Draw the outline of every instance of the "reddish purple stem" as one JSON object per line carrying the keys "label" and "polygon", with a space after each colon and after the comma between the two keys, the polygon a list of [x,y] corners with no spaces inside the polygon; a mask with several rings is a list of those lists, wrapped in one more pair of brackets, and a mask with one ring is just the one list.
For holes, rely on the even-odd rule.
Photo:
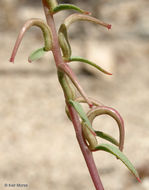
{"label": "reddish purple stem", "polygon": [[89,171],[95,187],[96,189],[97,190],[104,190],[104,189],[99,176],[98,171],[95,164],[92,153],[89,149],[84,140],[82,133],[82,129],[80,121],[77,114],[76,113],[73,107],[68,104],[67,104],[69,111],[69,112],[71,116],[72,123],[73,123],[76,134],[77,139],[79,143],[81,150],[87,165]]}
{"label": "reddish purple stem", "polygon": [[[99,176],[98,171],[95,165],[94,159],[93,158],[92,153],[89,149],[84,140],[82,133],[82,129],[78,116],[76,112],[70,104],[68,104],[68,107],[71,117],[74,127],[76,134],[77,139],[84,157],[89,171],[95,187],[96,189],[97,190],[104,190]],[[64,62],[62,58],[58,40],[57,34],[54,21],[52,14],[49,13],[49,10],[47,6],[46,0],[42,0],[43,5],[47,22],[50,27],[52,32],[53,42],[54,42],[52,50],[55,61],[57,68],[60,65],[64,64]]]}

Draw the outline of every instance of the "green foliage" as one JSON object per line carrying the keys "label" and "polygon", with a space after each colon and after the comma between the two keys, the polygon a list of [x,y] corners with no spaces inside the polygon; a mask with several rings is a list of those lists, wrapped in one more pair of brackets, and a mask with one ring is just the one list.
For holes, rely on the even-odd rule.
{"label": "green foliage", "polygon": [[74,108],[77,112],[82,120],[85,125],[86,123],[86,125],[90,130],[94,135],[95,133],[89,120],[88,121],[88,116],[87,118],[86,114],[83,109],[80,103],[77,102],[72,100],[69,100],[69,102]]}
{"label": "green foliage", "polygon": [[101,144],[94,149],[96,150],[102,150],[114,155],[123,162],[126,166],[134,175],[137,179],[138,180],[140,181],[139,176],[136,170],[132,164],[128,159],[119,149],[114,146],[107,144]]}
{"label": "green foliage", "polygon": [[88,60],[81,57],[70,57],[69,60],[71,62],[77,61],[86,63],[94,67],[100,71],[106,74],[111,75],[111,73],[109,73],[109,72],[105,70],[101,67],[94,63]]}
{"label": "green foliage", "polygon": [[43,56],[44,56],[45,52],[44,48],[40,48],[38,49],[31,53],[31,54],[28,59],[29,62],[33,62],[33,61],[37,60]]}
{"label": "green foliage", "polygon": [[[77,132],[77,138],[86,161],[96,189],[100,189],[99,186],[101,182],[98,177],[94,177],[99,174],[94,169],[94,162],[89,151],[93,151],[102,150],[107,152],[119,158],[140,182],[139,176],[136,170],[132,164],[128,159],[122,152],[124,141],[124,123],[122,118],[118,112],[114,109],[103,105],[94,100],[92,101],[86,94],[83,90],[78,81],[75,75],[67,63],[71,62],[76,61],[82,62],[90,65],[102,72],[106,74],[111,75],[110,73],[98,65],[88,60],[81,57],[71,57],[71,47],[68,38],[68,29],[71,24],[80,21],[88,21],[102,26],[108,28],[106,29],[111,29],[111,25],[103,22],[89,15],[90,13],[81,9],[73,4],[58,4],[56,0],[42,0],[46,17],[47,19],[47,25],[43,20],[34,18],[27,21],[22,28],[17,39],[11,56],[10,61],[13,62],[17,51],[25,32],[32,26],[36,26],[40,28],[43,34],[44,40],[44,47],[38,49],[31,54],[28,59],[29,62],[32,62],[41,58],[45,53],[45,51],[52,51],[54,56],[57,69],[58,78],[63,90],[66,103],[70,103],[66,105],[66,113],[73,123]],[[106,114],[111,116],[117,123],[119,128],[120,136],[120,142],[117,142],[117,140],[111,136],[107,134],[100,131],[95,131],[92,127],[92,123],[95,117],[103,114]],[[57,34],[53,16],[52,15],[64,10],[74,10],[78,12],[67,17],[61,25]],[[76,89],[82,95],[83,101],[89,105],[89,110],[86,115],[81,105],[76,99]],[[98,144],[96,136],[104,139],[108,141],[117,146],[119,146],[120,150],[116,147],[112,145],[106,144]],[[78,124],[79,120],[75,118],[77,118],[75,114],[78,114],[82,122]],[[79,130],[81,123],[82,130]],[[73,88],[72,83],[76,88]],[[63,55],[61,57],[61,50]],[[73,107],[75,110],[74,112]]]}
{"label": "green foliage", "polygon": [[60,4],[53,9],[53,14],[57,13],[57,12],[65,10],[74,10],[81,13],[85,14],[89,14],[89,13],[72,4]]}
{"label": "green foliage", "polygon": [[97,136],[106,140],[112,143],[117,146],[119,146],[119,143],[116,139],[109,135],[101,131],[95,131],[95,132]]}

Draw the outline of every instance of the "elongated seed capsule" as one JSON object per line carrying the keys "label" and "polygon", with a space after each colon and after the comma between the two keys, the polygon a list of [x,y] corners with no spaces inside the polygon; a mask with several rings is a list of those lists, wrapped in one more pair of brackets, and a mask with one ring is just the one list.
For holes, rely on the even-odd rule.
{"label": "elongated seed capsule", "polygon": [[66,60],[70,60],[69,59],[71,55],[71,47],[68,40],[67,30],[65,25],[63,24],[61,24],[58,34],[59,41],[61,49],[62,49],[64,59]]}
{"label": "elongated seed capsule", "polygon": [[81,86],[80,85],[75,75],[67,64],[66,63],[64,64],[60,64],[58,65],[58,69],[60,72],[64,72],[69,78],[77,89],[82,96],[85,100],[87,104],[88,104],[90,108],[93,106],[92,102],[91,102]]}
{"label": "elongated seed capsule", "polygon": [[47,51],[51,50],[52,46],[52,36],[51,31],[48,25],[41,19],[36,18],[32,18],[27,21],[26,22],[22,28],[19,34],[14,47],[10,60],[10,62],[14,62],[15,57],[20,44],[23,38],[25,33],[30,27],[35,26],[39,27],[42,31],[44,39],[45,47],[44,45],[44,50]]}
{"label": "elongated seed capsule", "polygon": [[98,142],[95,136],[95,134],[94,136],[84,122],[82,122],[82,127],[83,135],[85,139],[85,141],[86,139],[89,144],[89,149],[92,150],[93,150],[98,146]]}
{"label": "elongated seed capsule", "polygon": [[95,18],[91,16],[77,13],[75,13],[69,16],[65,19],[64,23],[67,28],[73,23],[77,21],[87,21],[100,25],[109,29],[111,29],[111,25],[103,22],[98,19]]}
{"label": "elongated seed capsule", "polygon": [[65,73],[58,71],[58,78],[61,85],[63,89],[67,100],[74,100],[76,96],[76,93],[74,87],[72,86],[72,82],[70,80],[66,75]]}
{"label": "elongated seed capsule", "polygon": [[[70,25],[75,22],[78,21],[88,21],[93,23],[98,24],[105,27],[109,29],[111,29],[111,25],[108,24],[103,22],[98,19],[95,18],[88,15],[75,13],[76,14],[73,14],[67,17],[64,22],[61,26],[59,30],[59,42],[62,49],[64,59],[67,61],[69,61],[71,54],[71,49],[68,39],[67,31]],[[104,70],[100,67],[96,65],[95,64],[90,62],[90,64],[95,67],[99,69],[100,70],[101,70],[107,74],[112,74],[110,73],[109,73]],[[86,60],[86,63],[89,63],[89,61]]]}
{"label": "elongated seed capsule", "polygon": [[91,109],[87,114],[87,116],[90,122],[92,123],[95,117],[103,114],[106,114],[112,117],[117,122],[119,129],[120,134],[119,139],[119,148],[122,152],[123,148],[124,142],[125,131],[124,133],[124,123],[122,118],[118,112],[114,109],[110,107],[104,106],[99,106],[101,107],[96,107]]}

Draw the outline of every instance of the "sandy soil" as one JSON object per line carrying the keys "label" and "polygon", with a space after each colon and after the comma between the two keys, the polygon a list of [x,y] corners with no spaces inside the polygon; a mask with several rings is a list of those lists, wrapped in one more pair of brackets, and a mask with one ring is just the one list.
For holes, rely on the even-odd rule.
{"label": "sandy soil", "polygon": [[[29,5],[19,6],[15,14],[22,16],[22,19],[18,20],[17,27],[2,25],[2,20],[0,27],[0,58],[1,62],[0,71],[0,121],[1,125],[0,132],[0,190],[16,190],[20,189],[39,190],[90,190],[94,189],[79,147],[76,140],[74,130],[64,111],[64,99],[61,88],[56,77],[56,71],[51,53],[47,55],[39,61],[32,64],[27,63],[27,56],[35,49],[42,46],[42,38],[40,32],[35,29],[30,30],[26,35],[17,55],[14,66],[8,61],[18,32],[21,26],[21,22],[31,17],[43,17],[41,7],[33,7]],[[77,76],[82,86],[89,95],[101,101],[106,105],[116,108],[124,118],[126,130],[125,147],[124,152],[137,168],[142,178],[142,184],[137,183],[133,176],[131,176],[126,167],[112,156],[103,152],[94,153],[97,166],[103,182],[105,190],[149,190],[149,157],[148,153],[149,149],[149,90],[148,86],[149,80],[149,42],[149,14],[148,10],[149,4],[147,0],[122,1],[108,1],[100,7],[96,7],[96,11],[100,10],[100,15],[101,19],[112,24],[112,30],[108,31],[90,24],[77,24],[70,28],[69,32],[74,55],[84,56],[95,61],[105,68],[112,72],[113,76],[105,76],[101,73],[77,63],[73,63],[72,67]],[[94,126],[101,129],[118,138],[118,130],[114,121],[110,117],[102,116],[95,121]],[[60,22],[66,15],[60,14],[55,18]],[[26,184],[28,187],[19,187],[16,184]],[[90,9],[91,5],[87,6],[82,3],[81,6]],[[5,184],[15,184],[14,187],[5,186]],[[3,19],[7,17],[3,14]]]}

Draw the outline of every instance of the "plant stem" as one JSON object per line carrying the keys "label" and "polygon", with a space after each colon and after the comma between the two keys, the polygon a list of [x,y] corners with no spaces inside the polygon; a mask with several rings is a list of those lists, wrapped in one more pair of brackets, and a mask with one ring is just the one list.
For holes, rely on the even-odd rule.
{"label": "plant stem", "polygon": [[63,61],[60,50],[59,45],[57,34],[57,33],[54,21],[53,16],[54,15],[50,14],[49,9],[46,4],[46,0],[42,0],[45,14],[47,22],[47,23],[51,29],[53,40],[53,45],[52,50],[55,62],[57,67],[59,66],[57,65],[63,64]]}
{"label": "plant stem", "polygon": [[77,139],[81,149],[82,153],[84,157],[89,171],[95,187],[96,189],[97,190],[104,190],[102,183],[99,176],[98,171],[95,164],[92,153],[89,149],[83,137],[81,124],[77,114],[76,113],[76,112],[73,107],[69,104],[67,104],[69,110],[70,116],[71,114],[72,123],[73,123],[76,134]]}
{"label": "plant stem", "polygon": [[60,49],[57,35],[57,31],[56,30],[54,21],[53,16],[54,15],[50,14],[49,9],[46,4],[46,1],[44,0],[42,0],[44,6],[44,10],[47,22],[48,25],[50,26],[52,34],[53,40],[53,45],[52,50],[54,58],[57,68],[59,67],[60,69],[60,64],[63,69],[64,69],[66,74],[69,75],[70,78],[77,88],[78,90],[84,98],[90,107],[92,107],[92,104],[84,92],[84,91],[80,85],[79,84],[73,72],[72,71],[66,63],[64,63],[63,58],[62,58]]}
{"label": "plant stem", "polygon": [[[89,171],[95,187],[96,189],[97,190],[104,190],[100,178],[98,174],[98,171],[95,164],[92,153],[89,149],[83,137],[81,124],[78,116],[76,112],[73,108],[67,101],[67,99],[66,99],[66,103],[68,107],[72,121],[76,134],[77,139],[80,146],[80,148],[84,157]],[[51,15],[47,6],[46,0],[42,0],[43,5],[45,14],[47,21],[47,23],[51,29],[52,33],[53,41],[53,45],[52,50],[55,61],[57,67],[60,65],[64,64],[64,62],[62,58],[59,44],[57,34],[53,17],[52,13]],[[66,98],[66,96],[64,97]]]}

